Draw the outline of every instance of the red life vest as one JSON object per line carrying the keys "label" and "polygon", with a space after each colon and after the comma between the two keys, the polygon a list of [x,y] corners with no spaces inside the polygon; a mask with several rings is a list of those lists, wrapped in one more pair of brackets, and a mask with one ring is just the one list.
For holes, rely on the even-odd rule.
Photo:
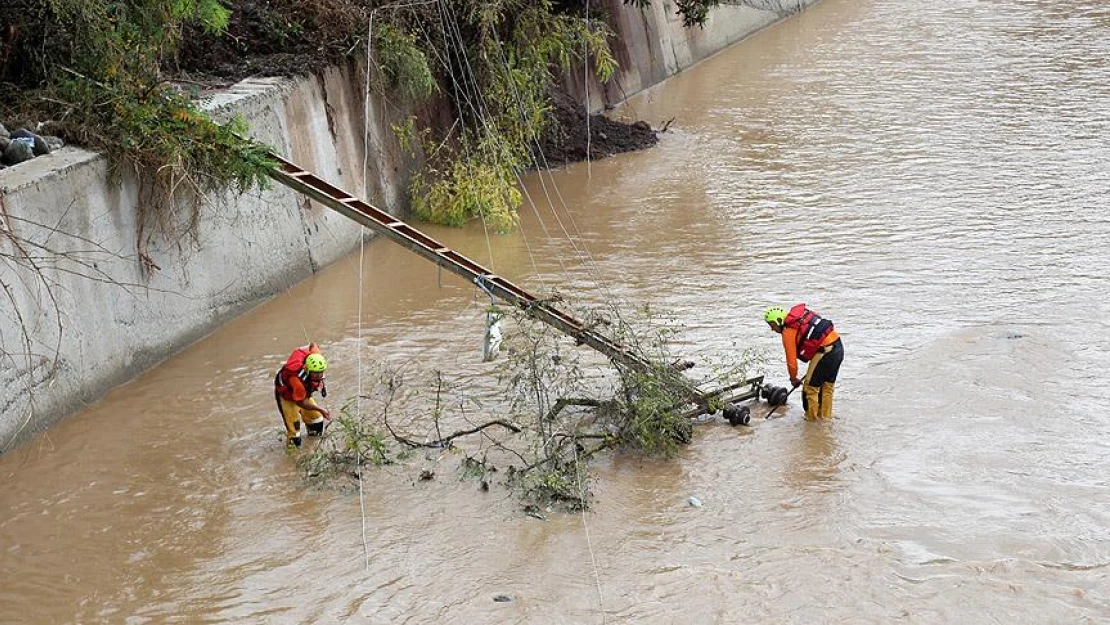
{"label": "red life vest", "polygon": [[292,377],[298,378],[305,389],[308,396],[320,389],[326,397],[323,380],[317,383],[312,381],[309,374],[304,368],[304,363],[308,355],[321,352],[314,342],[313,343],[307,346],[299,347],[292,352],[275,376],[275,391],[288,399],[292,399],[288,380]]}
{"label": "red life vest", "polygon": [[791,308],[784,320],[784,326],[793,328],[797,330],[797,346],[798,358],[804,362],[808,362],[818,353],[824,340],[833,329],[833,321],[823,318],[815,312],[808,309],[804,303],[800,303]]}
{"label": "red life vest", "polygon": [[283,366],[283,370],[298,374],[303,368],[307,356],[313,353],[319,353],[318,347],[313,343],[309,345],[296,348],[287,359]]}

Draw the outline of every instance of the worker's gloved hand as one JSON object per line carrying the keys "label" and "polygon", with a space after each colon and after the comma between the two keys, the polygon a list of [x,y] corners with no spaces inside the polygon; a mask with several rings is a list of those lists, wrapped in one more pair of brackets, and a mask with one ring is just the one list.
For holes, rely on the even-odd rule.
{"label": "worker's gloved hand", "polygon": [[802,385],[802,380],[796,377],[792,377],[791,376],[790,381],[792,385],[792,388],[796,388],[801,385]]}

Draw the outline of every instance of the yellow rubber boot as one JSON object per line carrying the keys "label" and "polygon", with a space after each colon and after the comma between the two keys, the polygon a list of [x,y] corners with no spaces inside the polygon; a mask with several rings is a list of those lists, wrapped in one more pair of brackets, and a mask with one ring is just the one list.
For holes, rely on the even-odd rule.
{"label": "yellow rubber boot", "polygon": [[824,419],[832,419],[832,409],[835,383],[828,382],[821,385],[819,394],[820,404],[818,414],[819,418]]}
{"label": "yellow rubber boot", "polygon": [[805,415],[806,421],[813,421],[817,419],[819,414],[820,396],[821,389],[820,387],[803,384]]}

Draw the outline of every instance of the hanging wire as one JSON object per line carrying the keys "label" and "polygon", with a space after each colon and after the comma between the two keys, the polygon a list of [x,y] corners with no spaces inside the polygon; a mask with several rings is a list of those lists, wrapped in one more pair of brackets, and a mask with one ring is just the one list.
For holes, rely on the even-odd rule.
{"label": "hanging wire", "polygon": [[[484,125],[486,114],[479,110],[485,108],[479,104],[475,104],[474,99],[471,95],[470,83],[460,85],[455,75],[452,65],[441,53],[438,45],[432,41],[432,37],[423,26],[422,22],[417,22],[425,41],[427,41],[434,57],[444,69],[453,86],[452,95],[460,116],[465,113],[463,101],[475,117]],[[523,228],[520,232],[534,272],[542,287],[546,289],[546,285],[537,265],[530,240]],[[447,38],[447,32],[441,31],[443,38],[443,48],[450,50],[454,50]],[[441,8],[441,19],[445,24],[447,19]],[[495,158],[499,158],[495,153]],[[485,220],[482,225],[486,225]],[[460,93],[462,98],[460,102]],[[492,259],[492,250],[490,252]]]}
{"label": "hanging wire", "polygon": [[[490,126],[488,119],[490,115],[487,107],[483,104],[481,94],[468,59],[465,54],[465,44],[457,27],[456,20],[452,17],[448,17],[445,9],[441,14],[444,31],[444,48],[452,52],[464,50],[456,55],[460,58],[460,69],[464,83],[460,84],[450,63],[444,60],[433,44],[433,51],[445,69],[455,88],[456,103],[457,109],[461,114],[465,112],[458,98],[459,92],[474,117],[493,137],[497,134]],[[522,228],[520,232],[535,274],[543,289],[547,288],[543,275],[539,270],[531,244],[525,232]],[[542,217],[537,210],[521,180],[514,170],[513,175],[533,209],[545,235],[549,240],[553,239]],[[555,257],[565,273],[567,269],[560,256]],[[452,37],[449,42],[446,37],[448,28]],[[500,157],[495,153],[494,157],[501,166]],[[426,40],[432,43],[424,30]],[[457,28],[451,29],[452,24]]]}
{"label": "hanging wire", "polygon": [[584,16],[585,20],[587,35],[583,42],[583,81],[585,96],[585,111],[587,142],[586,154],[587,172],[587,178],[592,180],[591,145],[592,138],[590,126],[591,119],[590,110],[589,75],[590,66],[588,50],[589,40],[588,36],[590,31],[589,0],[585,0],[585,12]]}
{"label": "hanging wire", "polygon": [[[488,224],[484,212],[479,210],[479,217],[482,223],[487,251],[489,257],[490,269],[496,270],[490,237]],[[466,154],[468,161],[472,158],[466,141],[462,141],[461,143]],[[453,91],[455,94],[457,110],[462,111],[458,101],[457,88]],[[445,19],[443,3],[439,3],[438,6],[441,11],[441,19]],[[453,72],[450,71],[450,67],[447,67],[448,73],[454,81]],[[460,53],[465,59],[465,50]],[[446,32],[444,36],[446,40]]]}
{"label": "hanging wire", "polygon": [[[478,124],[494,138],[497,134],[490,121],[492,117],[477,84],[476,76],[466,51],[466,45],[450,2],[443,0],[435,0],[441,23],[442,52],[420,21],[416,23],[436,60],[441,64],[452,84],[452,97],[459,114],[471,113]],[[585,244],[582,234],[549,170],[550,166],[537,137],[532,136],[533,162],[537,170],[537,178],[560,231],[583,267],[605,297],[603,302],[619,320],[625,321],[617,304],[621,301],[607,285],[597,263]],[[534,198],[515,169],[511,167],[515,179],[547,240],[556,241]],[[526,116],[522,100],[511,75],[512,71],[505,56],[504,46],[492,25],[490,29],[520,115]],[[546,289],[546,284],[536,262],[536,256],[525,230],[521,228],[521,235],[536,276]],[[564,273],[571,273],[557,247],[554,256]],[[488,225],[483,221],[487,236],[487,248],[489,250]],[[500,155],[495,151],[492,157],[500,163]],[[566,214],[566,224],[560,215],[559,208]],[[583,50],[588,57],[588,44]]]}
{"label": "hanging wire", "polygon": [[583,526],[588,550],[593,571],[595,584],[598,596],[602,625],[606,624],[606,614],[604,604],[603,590],[596,558],[592,543],[589,527],[587,521],[585,505],[584,504],[586,495],[581,476],[581,471],[578,454],[577,443],[571,445],[574,451],[575,471],[579,494],[580,499],[583,503],[580,510],[581,521]]}
{"label": "hanging wire", "polygon": [[[624,320],[617,302],[623,302],[605,283],[598,265],[586,246],[581,231],[573,217],[550,171],[550,167],[537,138],[533,137],[534,148],[538,159],[534,161],[537,171],[537,176],[549,205],[565,237],[595,283],[605,296],[605,303],[614,315],[623,322]],[[497,45],[500,59],[507,72],[510,71],[502,42],[495,31],[490,31]],[[572,237],[559,216],[558,206],[562,207],[581,245],[575,242],[576,237]],[[514,84],[510,82],[518,110],[522,117],[527,117],[521,97]],[[551,185],[558,202],[553,201],[544,178],[545,172],[551,179]],[[538,211],[530,196],[526,194],[534,211]]]}
{"label": "hanging wire", "polygon": [[[606,284],[596,262],[584,243],[581,231],[569,210],[552,174],[548,171],[550,167],[537,137],[531,136],[534,149],[533,163],[536,167],[538,180],[564,239],[569,242],[574,253],[604,296],[604,304],[618,320],[627,324],[617,303],[622,301]],[[461,60],[460,73],[464,82],[461,86],[455,77],[451,64],[443,60],[438,51],[434,52],[443,64],[455,87],[456,92],[462,90],[462,98],[474,115],[478,123],[492,134],[496,134],[488,122],[489,115],[465,50],[465,43],[448,2],[440,0],[439,8],[445,31],[449,30],[452,37],[451,42],[444,36],[444,47]],[[505,55],[503,43],[491,24],[490,31],[506,74],[519,114],[526,120],[527,114],[519,93],[511,76],[512,71]],[[514,171],[514,175],[547,240],[556,240],[539,211],[537,204],[518,174]],[[542,276],[536,265],[534,253],[525,236],[525,241],[532,265],[543,284]],[[564,274],[570,273],[561,255],[556,250],[555,258]],[[559,214],[560,205],[577,237],[572,236]],[[552,199],[552,193],[545,178],[545,170],[558,203]],[[576,238],[583,243],[576,243]]]}
{"label": "hanging wire", "polygon": [[[373,24],[376,13],[381,9],[396,9],[429,4],[437,0],[420,0],[413,2],[395,4],[376,8],[371,11],[368,20],[365,56],[366,55],[364,101],[362,179],[364,196],[368,190],[368,161],[370,149],[370,104],[371,76],[373,56]],[[361,422],[361,408],[363,393],[363,317],[365,250],[365,234],[364,227],[360,229],[358,273],[357,337],[356,342],[357,374],[355,411],[356,421]],[[363,459],[359,451],[358,466],[359,498],[361,522],[361,532],[365,570],[369,570],[370,563],[368,547],[362,463]]]}
{"label": "hanging wire", "polygon": [[[596,263],[583,242],[581,246],[577,244],[569,232],[558,212],[556,203],[552,199],[543,173],[547,168],[546,158],[538,141],[534,136],[532,139],[535,144],[535,153],[542,162],[542,167],[537,167],[539,180],[550,205],[557,224],[581,261],[592,274],[597,284],[607,292],[610,303],[615,299],[600,277],[600,273]],[[463,76],[465,83],[463,87],[463,96],[481,124],[488,126],[489,113],[484,104],[480,93],[477,88],[473,70],[464,52],[458,52],[466,66]],[[586,515],[584,509],[580,515],[585,533],[597,591],[602,623],[606,623],[606,616],[604,606],[604,595],[595,553],[592,544],[592,540]],[[504,56],[503,47],[496,33],[492,32],[501,55],[501,59],[514,94],[520,114],[525,118],[525,114],[520,96],[511,77],[511,70]],[[546,223],[539,213],[538,208],[527,189],[522,180],[517,175],[517,181],[520,185],[546,236],[551,239],[551,234],[547,228]],[[567,215],[568,221],[581,240],[581,233],[552,177],[551,184],[555,194]],[[445,19],[445,29],[453,28],[452,34],[459,47],[458,51],[464,49],[461,34],[458,29],[457,20],[452,17],[450,20]],[[580,495],[584,501],[585,491],[578,462],[577,450],[575,447],[576,477]],[[561,267],[566,271],[566,267],[561,258],[557,256]],[[589,121],[587,108],[587,131],[589,136]],[[449,8],[443,8],[444,15],[449,12]],[[446,49],[453,50],[449,44]],[[586,154],[588,159],[589,147]]]}
{"label": "hanging wire", "polygon": [[[366,65],[364,97],[363,151],[362,168],[363,194],[366,194],[367,185],[370,128],[369,130],[371,70],[373,55],[373,22],[377,9],[373,9],[369,15],[366,48]],[[361,423],[361,408],[363,392],[362,381],[363,372],[362,355],[363,349],[362,316],[364,277],[364,263],[365,233],[360,233],[358,277],[357,333],[356,346],[357,356],[356,421]],[[366,517],[361,450],[359,451],[358,465],[359,497],[361,521],[361,534],[363,547],[365,571],[369,571],[369,553],[366,532]]]}

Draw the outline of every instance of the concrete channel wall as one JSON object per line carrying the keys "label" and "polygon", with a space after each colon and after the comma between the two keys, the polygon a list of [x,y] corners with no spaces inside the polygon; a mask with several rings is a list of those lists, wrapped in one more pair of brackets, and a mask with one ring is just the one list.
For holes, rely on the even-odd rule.
{"label": "concrete channel wall", "polygon": [[[67,414],[75,412],[243,312],[353,251],[364,234],[359,226],[281,186],[240,195],[229,192],[206,199],[194,227],[183,234],[189,211],[183,210],[172,224],[160,224],[143,217],[137,182],[127,171],[113,177],[102,155],[69,147],[0,172],[0,454]],[[390,128],[403,114],[389,112],[375,95],[364,107],[362,75],[352,66],[301,79],[251,79],[211,98],[207,106],[219,116],[243,115],[251,125],[251,134],[306,169],[392,213],[404,213],[407,181],[414,164],[404,157]],[[613,84],[590,86],[590,107],[595,110],[661,81],[780,18],[776,12],[743,7],[723,7],[714,11],[704,29],[686,29],[668,1],[658,0],[644,11],[606,0],[617,39],[613,45],[622,68]]]}
{"label": "concrete channel wall", "polygon": [[815,4],[819,0],[739,0],[736,4],[717,7],[711,10],[704,27],[685,28],[672,0],[655,0],[643,10],[625,6],[623,0],[600,0],[592,3],[608,12],[611,29],[617,34],[610,44],[620,68],[613,80],[603,86],[594,78],[590,77],[588,89],[584,88],[585,71],[570,72],[563,83],[582,103],[588,101],[588,108],[594,112],[617,105],[632,95],[661,82],[751,35],[762,28]]}

